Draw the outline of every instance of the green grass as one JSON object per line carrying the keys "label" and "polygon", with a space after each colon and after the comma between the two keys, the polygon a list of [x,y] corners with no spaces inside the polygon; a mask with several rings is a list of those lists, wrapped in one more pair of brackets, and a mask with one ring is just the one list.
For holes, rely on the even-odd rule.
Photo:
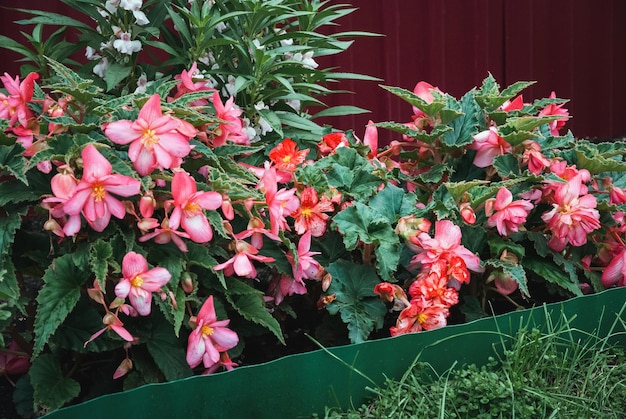
{"label": "green grass", "polygon": [[[368,404],[347,412],[327,411],[326,418],[558,418],[623,418],[626,411],[626,348],[615,344],[620,334],[610,333],[604,338],[569,327],[569,322],[565,321],[560,325],[546,324],[546,330],[522,328],[512,337],[502,336],[501,342],[493,347],[493,353],[486,365],[453,365],[447,370],[439,374],[428,364],[417,359],[400,380],[388,380],[383,388],[370,389],[374,394],[374,399]],[[622,320],[618,317],[612,329]]]}

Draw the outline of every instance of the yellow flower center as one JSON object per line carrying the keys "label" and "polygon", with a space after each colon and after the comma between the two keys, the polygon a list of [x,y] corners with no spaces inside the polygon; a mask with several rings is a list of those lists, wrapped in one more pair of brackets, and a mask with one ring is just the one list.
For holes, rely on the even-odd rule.
{"label": "yellow flower center", "polygon": [[131,285],[134,287],[140,287],[142,286],[144,281],[142,277],[138,275],[131,280]]}
{"label": "yellow flower center", "polygon": [[104,198],[106,194],[106,193],[105,189],[103,185],[99,183],[97,183],[93,185],[92,190],[92,196],[96,202],[101,202]]}
{"label": "yellow flower center", "polygon": [[282,161],[285,163],[289,163],[291,160],[291,156],[289,155],[287,155],[283,157]]}
{"label": "yellow flower center", "polygon": [[425,323],[427,319],[427,315],[423,313],[420,313],[417,317],[417,321],[420,325],[421,324]]}
{"label": "yellow flower center", "polygon": [[194,215],[200,212],[202,210],[201,209],[200,205],[194,202],[189,202],[184,206],[184,210],[187,214]]}
{"label": "yellow flower center", "polygon": [[214,333],[214,329],[212,327],[205,325],[201,327],[201,331],[202,335],[206,336],[210,336]]}
{"label": "yellow flower center", "polygon": [[310,217],[312,212],[310,208],[303,208],[301,211],[301,215],[306,218]]}
{"label": "yellow flower center", "polygon": [[141,143],[146,149],[151,150],[152,150],[154,144],[158,144],[159,138],[156,134],[155,130],[151,129],[148,129],[144,131],[144,132],[141,139]]}

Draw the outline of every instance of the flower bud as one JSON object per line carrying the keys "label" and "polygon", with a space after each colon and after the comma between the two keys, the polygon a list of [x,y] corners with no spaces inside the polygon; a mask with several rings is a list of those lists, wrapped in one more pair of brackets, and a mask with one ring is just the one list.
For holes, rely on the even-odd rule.
{"label": "flower bud", "polygon": [[141,215],[145,218],[149,218],[153,215],[156,204],[156,202],[152,193],[153,192],[148,192],[143,196],[142,196],[139,203],[139,207]]}
{"label": "flower bud", "polygon": [[463,219],[467,224],[474,224],[476,221],[476,216],[474,211],[469,202],[465,202],[460,204],[460,212]]}
{"label": "flower bud", "polygon": [[431,227],[431,222],[425,218],[420,217],[416,217],[411,215],[400,218],[396,227],[395,232],[402,238],[406,240],[410,240],[410,237],[415,236],[421,232],[427,233]]}
{"label": "flower bud", "polygon": [[133,364],[131,360],[129,358],[125,358],[120,364],[115,371],[113,375],[113,379],[116,379],[121,377],[127,374],[133,368]]}
{"label": "flower bud", "polygon": [[324,308],[329,304],[336,300],[336,295],[334,294],[330,294],[332,295],[327,295],[321,296],[317,303],[317,307],[319,311]]}
{"label": "flower bud", "polygon": [[190,274],[186,272],[182,274],[182,277],[180,282],[181,286],[185,293],[189,294],[193,292],[194,288],[194,284]]}

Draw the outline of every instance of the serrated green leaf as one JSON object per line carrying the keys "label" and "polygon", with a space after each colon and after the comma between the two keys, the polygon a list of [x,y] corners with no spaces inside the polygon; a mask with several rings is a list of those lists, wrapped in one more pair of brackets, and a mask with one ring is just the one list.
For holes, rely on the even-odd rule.
{"label": "serrated green leaf", "polygon": [[368,205],[386,218],[390,223],[394,223],[399,218],[405,194],[404,190],[392,184],[387,184],[384,189],[375,195],[370,201]]}
{"label": "serrated green leaf", "polygon": [[449,192],[451,194],[455,201],[459,202],[466,192],[468,192],[474,188],[478,186],[484,185],[489,183],[488,181],[480,180],[471,180],[473,181],[450,182],[444,183],[444,185]]}
{"label": "serrated green leaf", "polygon": [[251,287],[236,279],[227,278],[227,287],[226,297],[229,302],[238,313],[247,320],[260,325],[266,328],[274,334],[283,345],[286,345],[280,325],[276,319],[267,311],[263,298],[263,294],[259,291]]}
{"label": "serrated green leaf", "polygon": [[548,282],[553,283],[577,296],[583,295],[578,283],[576,283],[572,280],[571,276],[564,272],[563,268],[555,265],[554,263],[547,259],[524,258],[524,267],[532,271],[540,277]]}
{"label": "serrated green leaf", "polygon": [[333,219],[333,224],[337,226],[339,230],[344,236],[344,244],[348,250],[354,250],[360,241],[367,244],[378,243],[387,243],[392,244],[398,242],[398,238],[391,226],[388,219],[371,208],[357,201],[351,206],[338,213]]}
{"label": "serrated green leaf", "polygon": [[452,127],[444,125],[438,125],[429,132],[417,130],[413,129],[405,124],[393,122],[381,122],[373,124],[377,127],[392,130],[399,133],[400,133],[417,140],[425,142],[429,144],[433,143],[437,139],[448,132],[453,131]]}
{"label": "serrated green leaf", "polygon": [[34,326],[35,335],[33,349],[33,357],[37,357],[53,334],[76,305],[80,298],[80,288],[90,276],[74,264],[70,253],[55,259],[52,265],[47,269],[43,277],[44,285],[37,297],[38,306]]}
{"label": "serrated green leaf", "polygon": [[60,325],[54,334],[53,338],[55,345],[61,348],[81,353],[88,352],[92,352],[99,353],[121,348],[124,343],[119,339],[112,339],[109,334],[105,333],[89,343],[85,348],[84,343],[89,340],[95,331],[103,327],[102,320],[102,316],[95,307],[91,305],[87,299],[80,299],[74,309]]}
{"label": "serrated green leaf", "polygon": [[512,154],[503,154],[495,157],[493,162],[493,166],[497,171],[501,178],[508,178],[520,175],[520,169],[518,160],[516,156]]}
{"label": "serrated green leaf", "polygon": [[132,67],[123,65],[116,62],[110,64],[106,71],[105,76],[106,85],[107,91],[113,90],[116,86],[130,75],[132,71]]}
{"label": "serrated green leaf", "polygon": [[58,359],[54,356],[50,354],[45,354],[35,359],[30,368],[29,374],[31,383],[34,389],[34,399],[36,404],[44,407],[48,410],[54,410],[58,409],[76,397],[80,392],[80,384],[73,379],[65,377],[62,372]]}
{"label": "serrated green leaf", "polygon": [[473,143],[473,137],[472,135],[478,131],[479,123],[479,117],[481,116],[480,109],[474,98],[474,91],[472,90],[463,96],[460,102],[461,113],[459,118],[455,119],[449,124],[452,129],[444,134],[443,140],[444,144],[450,147],[460,147]]}
{"label": "serrated green leaf", "polygon": [[0,301],[5,299],[14,304],[18,299],[20,295],[20,291],[13,263],[11,257],[8,255],[2,255],[0,259],[2,263],[0,270]]}
{"label": "serrated green leaf", "polygon": [[179,379],[191,376],[192,372],[186,361],[184,348],[185,344],[176,335],[171,325],[162,317],[153,315],[152,323],[151,334],[147,342],[147,348],[153,359],[168,381]]}
{"label": "serrated green leaf", "polygon": [[21,155],[24,151],[23,146],[16,144],[9,146],[0,145],[0,168],[6,170],[16,178],[20,180],[23,184],[28,185],[28,181],[25,175],[26,171],[27,163],[26,159]]}
{"label": "serrated green leaf", "polygon": [[408,103],[423,111],[427,116],[433,117],[446,106],[445,101],[436,99],[429,103],[411,91],[398,87],[379,85],[384,89],[390,92],[404,100]]}
{"label": "serrated green leaf", "polygon": [[399,263],[401,246],[399,241],[396,243],[388,242],[384,242],[375,248],[376,264],[376,268],[382,279],[386,281],[395,282],[394,274],[396,271]]}
{"label": "serrated green leaf", "polygon": [[330,185],[350,195],[364,199],[373,194],[378,188],[382,182],[382,179],[372,173],[371,166],[367,159],[361,156],[353,149],[345,147],[341,147],[332,155],[322,161],[322,166],[331,167],[326,176]]}
{"label": "serrated green leaf", "polygon": [[348,325],[349,337],[352,343],[357,343],[365,341],[375,327],[380,327],[387,309],[373,291],[375,286],[379,283],[379,279],[372,267],[367,265],[357,265],[344,260],[340,260],[328,266],[327,271],[331,274],[333,279],[326,294],[335,295],[335,300],[327,306],[329,313],[334,314],[340,312],[342,320]]}
{"label": "serrated green leaf", "polygon": [[107,277],[109,264],[109,260],[113,255],[112,247],[110,243],[100,239],[90,244],[89,255],[89,264],[102,290],[105,289],[105,282]]}

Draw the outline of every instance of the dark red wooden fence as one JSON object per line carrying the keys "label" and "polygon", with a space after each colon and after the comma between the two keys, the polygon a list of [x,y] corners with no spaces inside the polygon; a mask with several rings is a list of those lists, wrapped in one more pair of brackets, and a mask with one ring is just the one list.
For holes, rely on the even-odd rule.
{"label": "dark red wooden fence", "polygon": [[[559,97],[572,99],[567,106],[573,118],[567,125],[577,137],[594,137],[605,139],[626,136],[626,106],[621,102],[626,95],[626,2],[622,0],[388,0],[352,0],[358,10],[343,19],[336,31],[358,30],[375,32],[386,36],[373,38],[358,38],[347,53],[317,59],[322,66],[337,66],[343,71],[363,73],[381,78],[381,83],[412,89],[417,81],[424,80],[457,97],[480,83],[490,71],[503,87],[518,80],[536,80],[537,84],[523,92],[526,101],[549,95],[554,90]],[[372,110],[370,114],[328,120],[341,129],[354,128],[360,136],[368,119],[405,121],[409,119],[411,109],[401,101],[378,87],[376,82],[342,81],[337,87],[354,91],[352,95],[339,95],[329,100],[329,104],[352,104]],[[24,28],[11,23],[24,15],[0,8],[0,34],[18,38]],[[20,2],[17,7],[37,8],[68,14],[67,7],[58,0],[38,1]],[[16,73],[18,65],[13,62],[18,56],[1,49],[0,72]],[[0,0],[0,7],[16,7],[17,1]],[[346,3],[350,1],[331,0],[332,3]]]}

